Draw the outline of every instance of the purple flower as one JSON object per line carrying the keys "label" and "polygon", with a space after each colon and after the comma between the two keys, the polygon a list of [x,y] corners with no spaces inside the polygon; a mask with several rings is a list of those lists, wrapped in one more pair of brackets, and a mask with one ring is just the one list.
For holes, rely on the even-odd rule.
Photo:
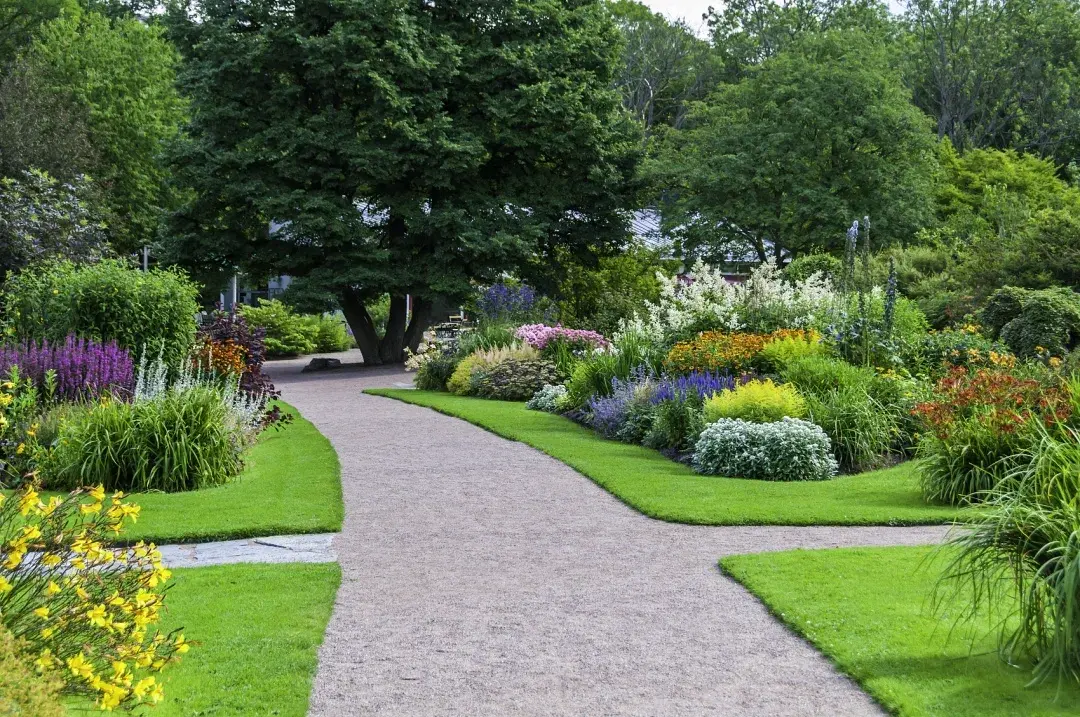
{"label": "purple flower", "polygon": [[0,346],[0,375],[7,375],[15,365],[21,378],[33,380],[41,389],[46,384],[46,375],[50,370],[55,372],[55,399],[71,401],[97,397],[106,392],[129,395],[134,385],[134,365],[130,354],[114,341],[102,343],[69,335],[62,344],[45,340],[39,343],[31,341],[15,345]]}
{"label": "purple flower", "polygon": [[486,319],[494,321],[508,320],[525,316],[535,307],[537,296],[535,290],[527,285],[516,287],[500,282],[487,288],[481,295],[477,302],[477,309]]}
{"label": "purple flower", "polygon": [[739,377],[711,372],[694,371],[687,375],[672,377],[666,376],[661,378],[651,401],[654,405],[666,400],[685,400],[689,396],[694,396],[699,399],[704,399],[716,393],[732,389],[750,380],[751,376],[745,374]]}

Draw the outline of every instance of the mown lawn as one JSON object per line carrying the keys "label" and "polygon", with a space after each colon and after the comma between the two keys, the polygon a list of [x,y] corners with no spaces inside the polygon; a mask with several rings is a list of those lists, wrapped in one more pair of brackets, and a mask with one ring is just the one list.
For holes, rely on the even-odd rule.
{"label": "mown lawn", "polygon": [[466,420],[506,438],[527,444],[571,466],[632,507],[649,516],[670,522],[716,525],[897,525],[940,524],[963,518],[963,512],[953,508],[926,504],[920,495],[913,464],[904,464],[893,468],[819,482],[812,481],[788,483],[702,476],[650,449],[603,439],[563,417],[526,409],[523,403],[493,401],[406,389],[372,389],[367,392],[423,406]]}
{"label": "mown lawn", "polygon": [[[159,627],[166,632],[180,627],[193,646],[183,659],[160,674],[164,680],[165,700],[152,709],[142,709],[137,712],[157,717],[228,716],[263,716],[302,717],[306,715],[319,650],[341,577],[338,564],[241,564],[223,566],[176,570],[166,600],[167,610]],[[101,714],[76,698],[67,702],[69,715]]]}
{"label": "mown lawn", "polygon": [[1027,688],[1031,675],[1030,667],[1009,667],[999,658],[989,618],[973,623],[956,621],[964,605],[949,599],[940,612],[932,607],[931,596],[945,556],[929,548],[890,548],[817,550],[733,556],[721,560],[722,569],[760,598],[774,614],[817,647],[892,713],[902,715],[963,717],[1076,715],[1080,704],[1080,687],[1068,684],[1059,692],[1056,683]]}
{"label": "mown lawn", "polygon": [[291,406],[282,403],[282,409],[295,416],[293,422],[280,430],[268,429],[245,457],[245,468],[239,479],[218,487],[183,493],[140,493],[129,498],[143,508],[137,523],[126,528],[121,538],[125,541],[152,540],[158,543],[206,541],[283,534],[298,534],[340,531],[343,515],[339,460],[329,441]]}

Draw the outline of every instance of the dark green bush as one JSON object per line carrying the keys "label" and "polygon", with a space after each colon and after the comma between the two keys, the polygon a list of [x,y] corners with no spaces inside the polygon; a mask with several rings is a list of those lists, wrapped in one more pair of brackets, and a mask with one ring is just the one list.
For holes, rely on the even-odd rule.
{"label": "dark green bush", "polygon": [[983,323],[993,338],[998,338],[1016,355],[1024,358],[1038,356],[1042,348],[1052,356],[1062,356],[1080,341],[1080,295],[1067,288],[1032,290],[1004,287],[993,294],[982,313]]}
{"label": "dark green bush", "polygon": [[797,283],[805,280],[815,273],[819,273],[836,285],[843,271],[843,263],[839,258],[826,254],[810,254],[798,257],[790,262],[784,269],[783,274],[789,281]]}
{"label": "dark green bush", "polygon": [[109,491],[121,490],[127,492],[154,490],[173,492],[199,489],[222,484],[240,474],[243,437],[218,390],[200,386],[181,391],[171,390],[155,398],[127,403],[115,401],[90,404],[68,415],[45,476],[48,487],[65,489],[102,484]]}
{"label": "dark green bush", "polygon": [[455,354],[441,352],[432,358],[427,360],[419,367],[415,380],[415,387],[420,390],[447,391],[447,382],[459,363],[459,359]]}
{"label": "dark green bush", "polygon": [[143,351],[152,356],[160,351],[168,366],[179,366],[191,347],[195,338],[198,288],[180,271],[155,269],[144,273],[121,261],[103,261],[97,264],[83,265],[61,262],[25,270],[8,281],[3,294],[6,321],[17,338],[62,341],[70,334],[102,341],[114,340],[138,357]]}
{"label": "dark green bush", "polygon": [[281,301],[260,299],[258,306],[242,306],[239,311],[250,327],[263,330],[265,334],[264,342],[267,354],[271,357],[296,356],[316,352],[319,329],[316,324],[296,313]]}
{"label": "dark green bush", "polygon": [[529,399],[545,385],[557,383],[557,372],[554,364],[546,360],[535,360],[507,359],[489,368],[483,369],[474,375],[471,394],[483,398],[512,401],[525,401]]}
{"label": "dark green bush", "polygon": [[696,396],[687,400],[675,399],[661,401],[655,406],[651,426],[643,441],[644,446],[669,453],[684,454],[692,451],[705,425],[701,401]]}
{"label": "dark green bush", "polygon": [[336,315],[310,315],[302,318],[314,331],[314,337],[315,351],[321,353],[342,352],[352,347],[352,340],[347,330],[344,320]]}

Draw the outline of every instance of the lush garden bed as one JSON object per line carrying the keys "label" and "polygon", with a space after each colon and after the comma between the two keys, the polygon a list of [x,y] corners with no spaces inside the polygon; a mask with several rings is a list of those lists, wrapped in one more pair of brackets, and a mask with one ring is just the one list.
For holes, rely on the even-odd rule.
{"label": "lush garden bed", "polygon": [[998,656],[996,624],[983,613],[973,621],[959,620],[969,606],[962,595],[955,599],[946,590],[937,604],[931,599],[949,553],[934,553],[934,549],[901,547],[804,551],[733,556],[721,560],[722,569],[760,598],[773,614],[811,642],[893,714],[916,716],[986,717],[993,715],[1073,715],[1080,700],[1080,687],[1068,682],[1030,686],[1031,664],[1008,665]]}
{"label": "lush garden bed", "polygon": [[673,522],[713,525],[854,525],[871,524],[894,525],[939,524],[963,517],[964,511],[946,506],[929,505],[922,499],[913,465],[907,464],[884,470],[839,477],[830,481],[773,482],[699,475],[655,451],[605,439],[563,417],[526,409],[523,403],[494,401],[407,389],[372,389],[367,392],[423,406],[463,419],[507,438],[525,443],[573,467],[630,506],[651,517]]}

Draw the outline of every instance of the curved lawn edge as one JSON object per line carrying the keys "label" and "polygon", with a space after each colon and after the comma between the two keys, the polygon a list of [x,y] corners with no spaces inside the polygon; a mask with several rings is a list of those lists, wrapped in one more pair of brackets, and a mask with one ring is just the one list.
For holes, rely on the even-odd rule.
{"label": "curved lawn edge", "polygon": [[138,522],[126,528],[119,539],[124,542],[145,541],[177,543],[217,541],[278,535],[340,532],[344,513],[338,455],[329,440],[291,405],[279,401],[283,411],[293,416],[293,421],[280,429],[268,428],[245,456],[245,468],[239,478],[222,486],[183,493],[133,493],[128,499],[142,507]]}
{"label": "curved lawn edge", "polygon": [[913,717],[1010,717],[1014,715],[1073,716],[1080,697],[1079,685],[1063,685],[1060,696],[1055,681],[1030,688],[1031,671],[1010,666],[1000,659],[995,646],[999,615],[970,622],[958,621],[967,604],[946,593],[936,607],[930,599],[947,555],[940,547],[910,547],[840,548],[734,555],[720,559],[720,570],[756,596],[771,614],[812,645],[891,713]]}
{"label": "curved lawn edge", "polygon": [[367,389],[366,393],[429,408],[476,425],[504,438],[524,443],[570,466],[637,511],[664,522],[704,525],[778,525],[799,526],[822,525],[936,525],[962,520],[966,511],[923,503],[911,463],[889,469],[817,482],[784,483],[704,476],[647,448],[607,440],[563,417],[526,409],[523,403],[485,400],[410,389]]}

